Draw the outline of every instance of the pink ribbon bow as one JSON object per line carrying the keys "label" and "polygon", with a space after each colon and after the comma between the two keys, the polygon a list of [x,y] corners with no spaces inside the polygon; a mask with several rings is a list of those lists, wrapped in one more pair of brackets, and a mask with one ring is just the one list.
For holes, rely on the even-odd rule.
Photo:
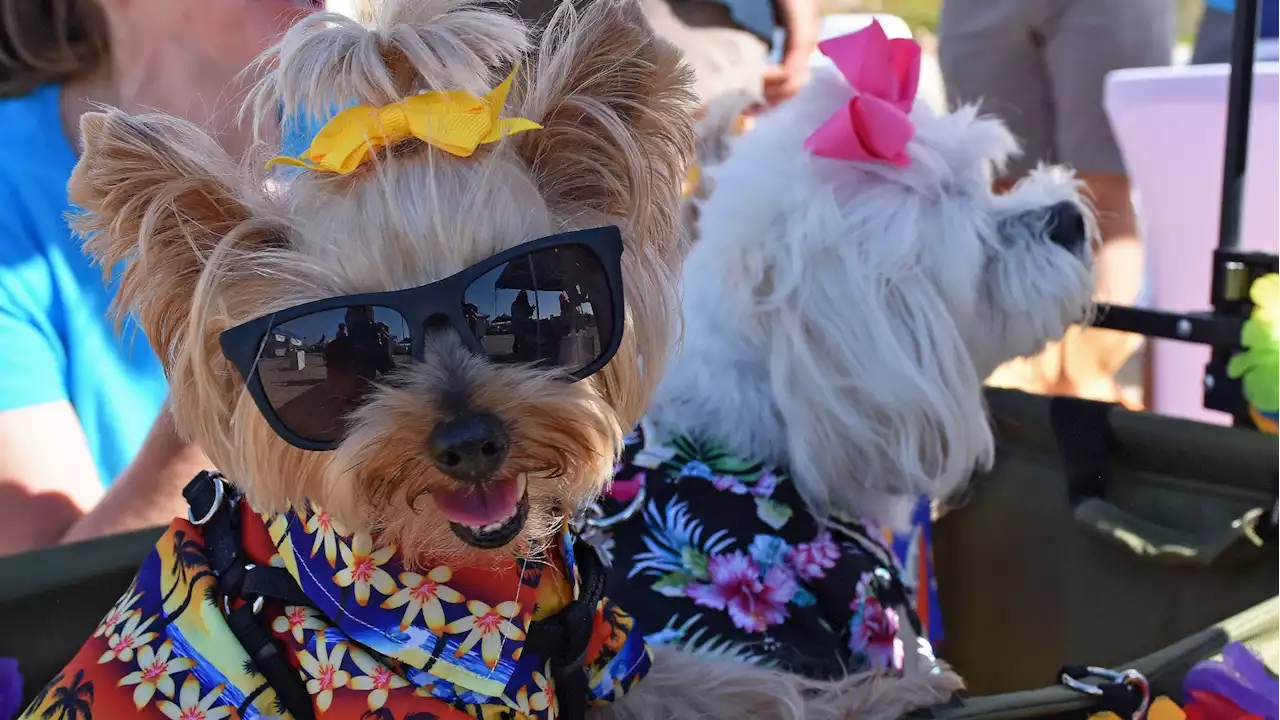
{"label": "pink ribbon bow", "polygon": [[805,140],[805,148],[819,157],[856,161],[879,161],[902,167],[911,165],[905,147],[916,131],[909,115],[917,91],[920,69],[921,49],[915,41],[903,39],[889,39],[878,22],[873,20],[870,26],[857,32],[822,42],[818,47],[835,65],[858,95]]}

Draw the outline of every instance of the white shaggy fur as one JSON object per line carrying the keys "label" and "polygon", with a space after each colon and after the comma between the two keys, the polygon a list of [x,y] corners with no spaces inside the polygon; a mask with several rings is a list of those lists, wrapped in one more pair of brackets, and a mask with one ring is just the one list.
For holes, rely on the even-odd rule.
{"label": "white shaggy fur", "polygon": [[667,372],[651,414],[660,422],[720,440],[747,457],[789,466],[806,501],[819,518],[833,511],[900,526],[920,495],[943,498],[960,488],[975,468],[989,463],[994,448],[981,393],[983,379],[1002,361],[1037,350],[1087,315],[1091,296],[1090,242],[1083,242],[1078,256],[1049,241],[1050,207],[1063,201],[1078,204],[1092,232],[1092,219],[1069,172],[1041,168],[1005,196],[991,195],[992,174],[1018,147],[1004,125],[968,107],[940,116],[919,102],[911,115],[918,131],[909,146],[910,168],[817,158],[802,148],[805,137],[850,100],[851,91],[840,75],[821,71],[799,97],[759,120],[754,130],[735,143],[728,160],[713,171],[715,190],[702,208],[698,241],[687,260],[683,277],[685,328],[683,346]]}

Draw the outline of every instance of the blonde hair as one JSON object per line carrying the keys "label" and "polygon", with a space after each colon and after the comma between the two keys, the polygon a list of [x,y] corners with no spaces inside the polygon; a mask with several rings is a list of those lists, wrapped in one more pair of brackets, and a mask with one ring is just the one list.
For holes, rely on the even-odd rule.
{"label": "blonde hair", "polygon": [[101,10],[94,0],[0,0],[0,97],[20,96],[43,84],[67,82],[96,71],[109,55],[107,26]]}

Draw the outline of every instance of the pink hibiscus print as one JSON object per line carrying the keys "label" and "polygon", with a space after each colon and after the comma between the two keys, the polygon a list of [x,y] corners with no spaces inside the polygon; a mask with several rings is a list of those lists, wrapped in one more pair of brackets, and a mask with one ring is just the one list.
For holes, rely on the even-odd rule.
{"label": "pink hibiscus print", "polygon": [[782,623],[788,616],[786,605],[798,588],[791,571],[780,565],[772,566],[761,579],[760,569],[752,559],[740,551],[710,557],[707,567],[711,583],[689,583],[685,593],[699,605],[720,610],[727,610],[736,627],[748,632],[763,632],[768,626]]}
{"label": "pink hibiscus print", "polygon": [[[615,478],[611,484],[605,492],[606,497],[619,502],[629,502],[636,497],[646,481],[646,474],[642,471],[638,471],[632,477],[625,479]],[[615,474],[622,468],[619,464],[619,468],[615,469]]]}
{"label": "pink hibiscus print", "polygon": [[713,475],[710,479],[716,490],[730,492],[736,495],[746,495],[749,491],[748,487],[736,477],[728,474]]}
{"label": "pink hibiscus print", "polygon": [[824,531],[811,542],[796,544],[789,553],[787,560],[799,578],[806,581],[823,578],[826,570],[834,567],[839,557],[840,552],[839,547],[833,540],[829,532]]}
{"label": "pink hibiscus print", "polygon": [[779,482],[778,476],[772,472],[764,471],[761,476],[756,482],[751,489],[751,494],[760,497],[766,498],[771,497]]}
{"label": "pink hibiscus print", "polygon": [[877,611],[867,613],[864,619],[867,637],[866,651],[874,667],[883,668],[902,669],[904,660],[904,644],[898,635],[899,627],[898,613],[893,608],[886,608],[876,602]]}
{"label": "pink hibiscus print", "polygon": [[885,607],[875,595],[870,592],[865,578],[860,582],[850,607],[854,612],[851,622],[849,648],[852,653],[866,658],[871,667],[882,669],[902,669],[904,657],[904,645],[899,636],[900,621],[897,612],[892,608]]}

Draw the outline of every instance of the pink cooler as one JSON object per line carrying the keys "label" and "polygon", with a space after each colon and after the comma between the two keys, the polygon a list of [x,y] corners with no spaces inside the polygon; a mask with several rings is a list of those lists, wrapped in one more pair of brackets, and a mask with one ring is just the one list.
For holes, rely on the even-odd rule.
{"label": "pink cooler", "polygon": [[[1229,65],[1210,65],[1118,70],[1107,75],[1104,103],[1129,173],[1144,230],[1148,266],[1146,304],[1164,311],[1209,311],[1213,252],[1217,244],[1224,154]],[[1280,64],[1260,61],[1255,67],[1241,238],[1242,249],[1277,252],[1280,236],[1280,118],[1277,105],[1280,94]],[[1222,424],[1231,422],[1227,415],[1202,408],[1204,369],[1209,360],[1208,347],[1168,340],[1152,340],[1149,407],[1155,412]]]}

